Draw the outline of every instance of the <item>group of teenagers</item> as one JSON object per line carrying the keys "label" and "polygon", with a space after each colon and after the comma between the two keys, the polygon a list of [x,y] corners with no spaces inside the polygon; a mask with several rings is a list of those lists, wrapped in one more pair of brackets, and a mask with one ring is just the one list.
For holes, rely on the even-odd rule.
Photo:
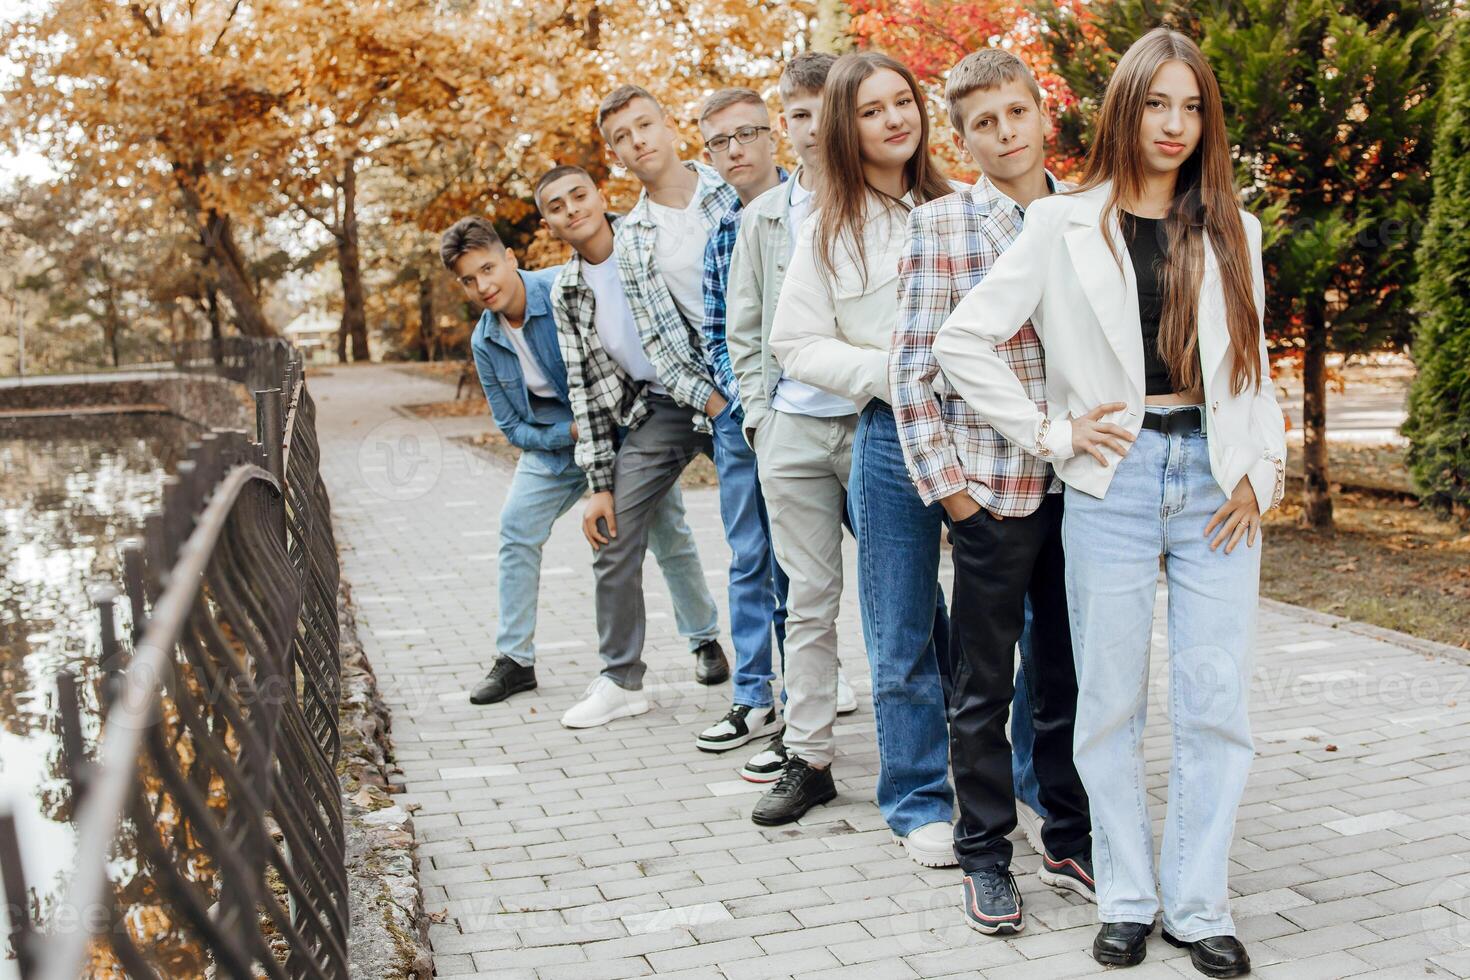
{"label": "group of teenagers", "polygon": [[[1000,47],[973,52],[949,71],[945,96],[958,154],[982,173],[973,185],[945,180],[931,154],[924,94],[906,66],[879,52],[797,55],[781,74],[779,131],[758,92],[727,88],[707,99],[698,120],[705,163],[680,161],[675,126],[649,91],[625,84],[602,100],[596,124],[610,151],[643,190],[630,213],[614,217],[587,170],[559,165],[537,181],[534,199],[547,229],[574,252],[565,266],[524,271],[484,217],[466,217],[442,235],[442,261],[483,313],[472,337],[473,357],[496,423],[521,454],[500,519],[498,660],[470,700],[491,703],[536,686],[533,645],[541,551],[554,522],[590,490],[581,526],[594,551],[596,625],[603,670],[561,723],[585,729],[651,710],[644,684],[643,553],[658,559],[701,684],[732,677],[677,483],[699,453],[714,458],[730,562],[733,707],[696,737],[699,749],[718,753],[766,739],[740,773],[771,785],[752,809],[756,824],[781,825],[834,798],[835,718],[857,704],[837,660],[844,529],[856,538],[859,600],[880,758],[876,804],[908,855],[926,867],[961,866],[965,921],[984,934],[1015,934],[1025,926],[1009,836],[1019,824],[1041,856],[1040,880],[1096,901],[1101,925],[1092,954],[1106,966],[1139,964],[1161,907],[1164,937],[1210,977],[1249,973],[1249,955],[1235,936],[1226,883],[1235,816],[1253,756],[1247,706],[1263,514],[1283,497],[1285,436],[1266,357],[1260,222],[1240,209],[1218,83],[1196,44],[1159,27],[1127,50],[1109,83],[1078,186],[1057,181],[1043,163],[1051,123],[1034,75]],[[1156,865],[1142,753],[1159,571],[1167,581],[1168,712],[1173,744],[1162,852]],[[948,605],[938,576],[946,534],[955,567]],[[782,132],[801,163],[790,175],[776,164]]]}

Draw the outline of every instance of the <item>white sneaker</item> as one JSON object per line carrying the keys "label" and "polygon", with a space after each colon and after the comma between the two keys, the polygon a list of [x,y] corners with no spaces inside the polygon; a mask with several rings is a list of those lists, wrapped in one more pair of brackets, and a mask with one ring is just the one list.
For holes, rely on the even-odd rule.
{"label": "white sneaker", "polygon": [[908,856],[921,866],[935,868],[958,865],[954,852],[952,825],[948,822],[936,821],[918,827],[905,837],[894,836],[894,841],[902,844]]}
{"label": "white sneaker", "polygon": [[599,675],[588,687],[583,700],[571,707],[560,719],[564,727],[576,729],[598,727],[618,718],[640,715],[649,711],[652,706],[643,690],[625,690],[606,677]]}
{"label": "white sneaker", "polygon": [[855,691],[843,672],[839,668],[837,680],[836,714],[841,715],[849,714],[856,711],[858,707]]}
{"label": "white sneaker", "polygon": [[1043,821],[1039,814],[1028,805],[1017,799],[1016,806],[1017,824],[1023,833],[1026,840],[1038,855],[1045,853],[1041,835]]}

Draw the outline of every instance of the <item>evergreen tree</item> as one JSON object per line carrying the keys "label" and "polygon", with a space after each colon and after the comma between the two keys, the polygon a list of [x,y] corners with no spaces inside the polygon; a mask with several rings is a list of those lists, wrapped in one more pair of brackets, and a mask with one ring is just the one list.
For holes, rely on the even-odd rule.
{"label": "evergreen tree", "polygon": [[1415,255],[1410,233],[1429,200],[1428,170],[1434,110],[1435,61],[1444,19],[1432,0],[1163,0],[1126,0],[1094,5],[1085,21],[1046,0],[1038,0],[1060,70],[1078,96],[1079,120],[1063,121],[1060,136],[1081,139],[1118,57],[1139,34],[1164,22],[1195,37],[1219,78],[1244,206],[1261,216],[1266,236],[1267,330],[1274,347],[1299,352],[1302,359],[1306,518],[1313,527],[1332,524],[1326,448],[1326,356],[1331,351],[1350,353],[1408,341],[1411,327],[1410,297]]}
{"label": "evergreen tree", "polygon": [[1419,372],[1409,395],[1409,415],[1402,432],[1411,440],[1408,459],[1413,480],[1425,498],[1453,508],[1463,519],[1470,511],[1470,28],[1463,19],[1456,25],[1452,51],[1445,65],[1432,167],[1434,197],[1418,258],[1419,270],[1416,298],[1420,314],[1412,350]]}

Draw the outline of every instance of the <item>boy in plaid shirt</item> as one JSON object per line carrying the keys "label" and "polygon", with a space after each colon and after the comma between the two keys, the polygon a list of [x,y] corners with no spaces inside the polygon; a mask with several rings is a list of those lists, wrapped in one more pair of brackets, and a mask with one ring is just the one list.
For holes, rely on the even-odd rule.
{"label": "boy in plaid shirt", "polygon": [[[644,437],[634,438],[651,416],[649,401],[664,391],[644,350],[623,292],[614,251],[614,223],[589,172],[577,166],[559,166],[546,173],[536,185],[535,198],[544,223],[554,236],[572,246],[575,252],[553,284],[551,299],[578,437],[573,453],[593,495],[583,515],[583,531],[596,553],[621,552],[628,560],[609,566],[596,564],[596,611],[600,648],[630,654],[638,664],[646,625],[641,586],[641,572],[646,549],[656,545],[657,525],[619,529],[613,505],[617,457]],[[696,657],[724,661],[724,654],[717,640],[717,615],[701,571],[685,569],[687,581],[669,585],[678,620],[697,612],[702,629],[687,634]],[[664,509],[662,501],[679,500],[678,486],[672,483],[650,501],[652,515]],[[574,708],[562,721],[570,727],[586,727]]]}
{"label": "boy in plaid shirt", "polygon": [[[918,207],[909,216],[907,244],[900,265],[900,325],[894,335],[890,371],[896,420],[909,473],[925,503],[941,502],[947,514],[956,569],[951,612],[955,686],[950,705],[951,754],[959,813],[954,846],[964,874],[967,924],[984,933],[1015,933],[1023,928],[1019,894],[1009,870],[1012,851],[1007,835],[1018,823],[1012,755],[1004,728],[1013,694],[1013,652],[1026,627],[1028,601],[1033,618],[1021,650],[1031,718],[1011,720],[1017,729],[1034,727],[1033,760],[1043,812],[1041,879],[1094,899],[1087,797],[1071,758],[1077,691],[1065,594],[1060,485],[1048,464],[1006,441],[947,386],[931,351],[935,335],[953,309],[1020,232],[1025,206],[1057,189],[1043,159],[1048,122],[1035,79],[1019,58],[999,48],[966,56],[950,73],[945,94],[958,148],[980,166],[983,175],[974,187]],[[1044,403],[1044,359],[1037,333],[1028,324],[998,350],[1038,403]]]}

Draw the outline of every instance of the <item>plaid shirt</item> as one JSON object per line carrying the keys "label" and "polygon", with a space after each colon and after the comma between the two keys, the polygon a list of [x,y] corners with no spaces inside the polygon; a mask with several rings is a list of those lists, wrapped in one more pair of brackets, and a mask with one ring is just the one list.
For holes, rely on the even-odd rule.
{"label": "plaid shirt", "polygon": [[[662,383],[676,401],[693,409],[695,428],[705,432],[710,428],[702,410],[716,390],[704,352],[700,325],[686,322],[656,266],[655,247],[658,232],[645,191],[617,228],[616,249],[619,271],[644,347]],[[705,229],[713,229],[739,196],[712,168],[695,162],[685,163],[699,178],[696,192]]]}
{"label": "plaid shirt", "polygon": [[637,427],[649,416],[644,383],[634,381],[603,347],[595,322],[596,297],[583,272],[584,259],[575,253],[556,278],[552,288],[552,309],[562,355],[566,366],[570,402],[579,433],[574,453],[575,463],[585,471],[592,492],[610,492],[613,488],[613,467],[622,433]]}
{"label": "plaid shirt", "polygon": [[[1049,464],[1006,440],[949,387],[933,355],[933,339],[955,306],[988,272],[995,260],[1019,236],[1024,212],[984,177],[973,187],[915,208],[909,216],[907,243],[900,262],[900,321],[893,337],[890,376],[894,412],[909,473],[926,505],[965,490],[985,509],[1000,516],[1025,516],[1035,511],[1047,493],[1062,489]],[[1028,395],[1045,411],[1043,348],[1030,322],[996,350],[1025,386]],[[1055,190],[1067,189],[1048,174],[1048,181]]]}
{"label": "plaid shirt", "polygon": [[[743,202],[737,197],[711,235],[704,254],[703,290],[704,304],[703,336],[707,361],[714,381],[724,397],[733,404],[732,413],[743,414],[740,402],[739,383],[734,373],[726,341],[726,320],[727,288],[731,258],[733,254],[743,214]],[[779,182],[784,183],[789,176],[785,169],[777,167]]]}

